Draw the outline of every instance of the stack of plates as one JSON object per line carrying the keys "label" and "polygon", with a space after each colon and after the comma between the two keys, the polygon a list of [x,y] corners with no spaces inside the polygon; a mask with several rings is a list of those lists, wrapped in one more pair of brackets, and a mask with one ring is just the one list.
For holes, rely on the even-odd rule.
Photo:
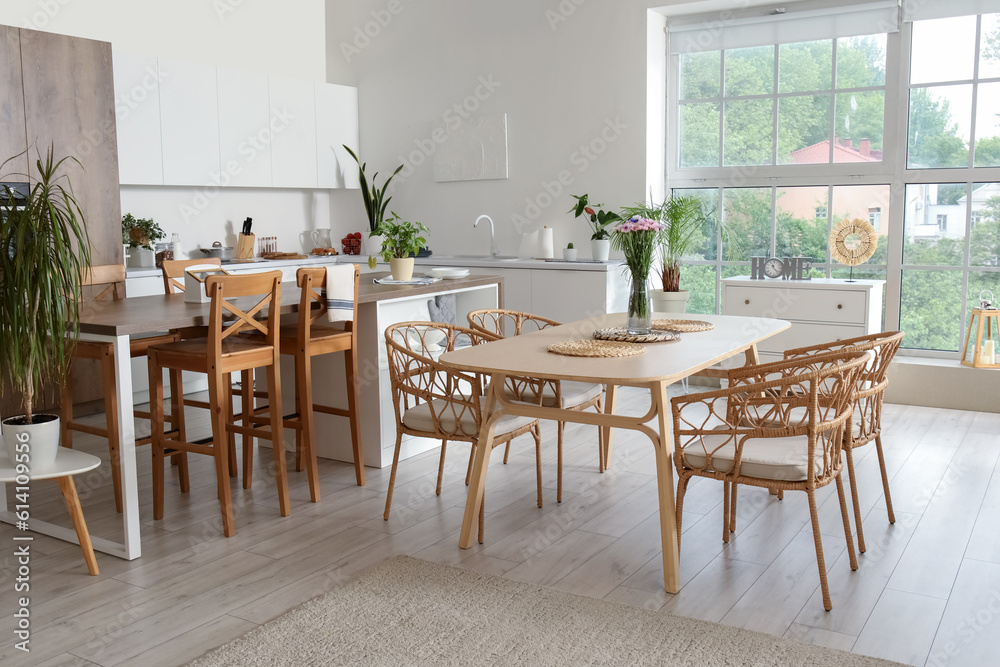
{"label": "stack of plates", "polygon": [[445,279],[456,279],[465,277],[469,275],[469,269],[462,268],[442,267],[435,267],[427,271],[428,274],[434,277]]}

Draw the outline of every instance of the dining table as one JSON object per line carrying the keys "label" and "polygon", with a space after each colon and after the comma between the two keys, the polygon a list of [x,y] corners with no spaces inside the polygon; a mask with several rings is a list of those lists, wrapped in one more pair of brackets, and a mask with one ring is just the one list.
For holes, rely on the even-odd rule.
{"label": "dining table", "polygon": [[[646,434],[652,443],[655,455],[665,592],[676,593],[680,589],[679,548],[675,510],[670,407],[666,390],[670,384],[696,374],[724,375],[711,367],[742,353],[746,364],[758,364],[757,343],[790,327],[790,322],[778,319],[697,314],[697,319],[712,324],[711,330],[681,333],[677,340],[644,344],[641,355],[616,357],[591,357],[567,356],[550,352],[548,346],[566,341],[593,339],[594,330],[625,326],[625,313],[615,313],[593,317],[446,353],[439,358],[442,363],[457,370],[491,375],[484,403],[479,443],[491,442],[498,420],[509,415],[593,425],[605,430],[606,451],[610,451],[612,429],[630,429]],[[503,389],[509,376],[601,384],[608,388],[602,412],[573,411],[512,400]],[[469,549],[476,535],[474,530],[483,500],[491,446],[476,447],[458,546]],[[650,407],[640,417],[615,413],[617,387],[647,388],[650,394]],[[670,315],[656,314],[657,319]]]}
{"label": "dining table", "polygon": [[[129,560],[141,557],[140,522],[133,400],[133,384],[130,345],[130,338],[190,327],[209,326],[210,302],[186,302],[184,293],[176,293],[103,300],[81,304],[79,315],[80,338],[113,343],[119,437],[119,453],[123,505],[122,518],[123,530],[121,542],[91,535],[92,549]],[[374,272],[363,275],[358,293],[358,304],[425,295],[431,296],[442,289],[437,284],[424,285],[376,284],[373,280],[387,277],[389,272]],[[280,313],[297,313],[301,291],[295,282],[282,282],[280,297]],[[40,521],[32,521],[31,530],[71,542],[79,543],[72,529]],[[503,278],[496,276],[481,275],[450,283],[469,287],[497,285],[502,298]],[[17,522],[14,513],[1,506],[0,521],[13,524]],[[253,302],[253,296],[241,299],[249,305]],[[0,483],[0,494],[5,493],[4,483]],[[269,270],[264,264],[260,270]]]}

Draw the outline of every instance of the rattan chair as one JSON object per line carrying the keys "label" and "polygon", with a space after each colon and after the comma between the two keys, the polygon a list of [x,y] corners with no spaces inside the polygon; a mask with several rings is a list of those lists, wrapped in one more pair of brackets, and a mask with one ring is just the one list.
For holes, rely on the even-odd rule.
{"label": "rattan chair", "polygon": [[[553,380],[541,380],[529,378],[508,377],[506,392],[513,399],[571,411],[582,411],[593,407],[599,412],[603,410],[602,397],[603,386],[598,384]],[[467,317],[472,329],[497,337],[514,336],[555,326],[560,326],[559,322],[535,314],[503,309],[481,309],[469,313]],[[557,501],[561,502],[563,449],[565,422],[559,421],[557,425]],[[599,471],[603,472],[606,466],[605,441],[605,429],[598,427],[599,458]],[[503,461],[507,461],[507,451]]]}
{"label": "rattan chair", "polygon": [[888,384],[887,373],[889,365],[899,348],[904,336],[903,332],[894,331],[874,334],[823,344],[786,350],[784,354],[785,360],[793,360],[818,354],[824,354],[850,348],[861,350],[871,350],[874,354],[862,372],[861,381],[853,397],[854,408],[850,422],[850,428],[845,431],[843,446],[848,478],[852,496],[859,552],[865,553],[866,549],[863,532],[861,511],[854,467],[853,450],[874,441],[880,468],[889,524],[895,522],[881,438],[881,417],[885,390]]}
{"label": "rattan chair", "polygon": [[[496,447],[524,434],[531,434],[535,441],[536,459],[537,505],[542,507],[542,493],[539,428],[537,419],[514,416],[502,416],[496,425],[493,443],[478,443],[482,423],[485,379],[482,375],[463,372],[445,366],[436,360],[440,355],[459,346],[487,343],[495,339],[472,330],[448,324],[425,322],[405,322],[386,328],[385,336],[397,430],[397,434],[384,514],[384,519],[388,521],[403,435],[409,435],[442,440],[436,491],[439,496],[441,490],[447,443],[454,440],[471,442],[468,470],[478,446]],[[483,509],[480,510],[479,543],[484,540]]]}
{"label": "rattan chair", "polygon": [[[824,606],[828,610],[832,608],[828,587],[815,494],[817,489],[836,481],[852,571],[858,568],[841,474],[843,464],[840,452],[853,407],[851,400],[870,353],[849,349],[836,353],[730,370],[729,388],[672,398],[672,407],[675,453],[673,458],[678,476],[676,515],[678,536],[680,541],[684,493],[693,476],[722,480],[724,501],[723,540],[728,543],[737,486],[742,483],[775,491],[798,490],[807,493]],[[795,410],[805,408],[806,420],[797,419]]]}

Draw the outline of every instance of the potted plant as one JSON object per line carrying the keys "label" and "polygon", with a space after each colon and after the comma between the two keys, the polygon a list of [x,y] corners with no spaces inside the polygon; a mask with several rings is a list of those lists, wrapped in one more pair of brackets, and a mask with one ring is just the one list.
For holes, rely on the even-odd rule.
{"label": "potted plant", "polygon": [[[400,281],[408,281],[412,279],[414,260],[414,256],[426,242],[426,238],[420,234],[430,230],[421,223],[402,220],[393,210],[389,218],[382,221],[376,231],[383,239],[379,253],[384,261],[389,263],[393,279]],[[368,260],[370,268],[375,269],[376,258],[373,254]]]}
{"label": "potted plant", "polygon": [[151,219],[137,219],[130,213],[126,213],[122,218],[122,241],[127,250],[139,250],[135,253],[126,252],[128,265],[134,267],[153,266],[151,259],[155,250],[154,246],[155,242],[166,237],[165,232]]}
{"label": "potted plant", "polygon": [[55,161],[51,146],[45,158],[36,160],[37,176],[22,207],[15,205],[15,194],[7,187],[0,189],[0,366],[9,378],[12,395],[19,397],[25,414],[3,419],[2,429],[6,446],[13,462],[15,445],[28,441],[31,468],[40,468],[53,462],[58,451],[60,430],[58,415],[35,413],[36,399],[46,382],[66,382],[70,359],[70,349],[79,335],[79,307],[82,275],[91,265],[89,240],[83,213],[71,192],[71,185],[62,186],[58,172],[66,158]]}
{"label": "potted plant", "polygon": [[381,247],[382,243],[379,237],[378,228],[385,218],[385,213],[388,209],[388,204],[392,197],[385,197],[390,181],[404,168],[402,164],[385,180],[381,187],[376,186],[377,172],[373,175],[370,184],[365,173],[366,163],[361,162],[356,152],[346,145],[342,145],[345,149],[357,163],[359,168],[359,181],[369,226],[369,238],[373,239],[371,247]]}
{"label": "potted plant", "polygon": [[591,238],[592,258],[597,261],[608,261],[611,245],[611,237],[608,228],[615,223],[623,221],[618,213],[599,209],[603,204],[589,205],[588,193],[581,196],[571,195],[577,200],[577,204],[570,210],[578,218],[583,214],[593,230]]}
{"label": "potted plant", "polygon": [[574,245],[571,241],[564,250],[563,248],[563,257],[564,261],[571,262],[575,262],[577,259],[577,251],[574,246]]}
{"label": "potted plant", "polygon": [[685,313],[689,291],[680,289],[680,267],[682,258],[703,241],[702,233],[705,227],[706,219],[702,211],[702,203],[695,197],[672,197],[659,204],[638,204],[624,209],[623,213],[628,216],[637,216],[658,221],[664,225],[659,244],[659,259],[662,290],[655,290],[652,294],[654,312]]}

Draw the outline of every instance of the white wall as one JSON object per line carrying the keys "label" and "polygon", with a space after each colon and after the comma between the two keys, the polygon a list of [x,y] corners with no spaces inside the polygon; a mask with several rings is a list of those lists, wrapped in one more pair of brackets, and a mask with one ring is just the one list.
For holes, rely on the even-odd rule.
{"label": "white wall", "polygon": [[[362,158],[385,173],[404,161],[409,165],[393,184],[393,207],[404,217],[419,219],[430,226],[429,245],[437,253],[488,251],[488,231],[471,227],[478,214],[487,213],[496,221],[501,253],[512,254],[518,249],[519,233],[547,224],[554,227],[557,247],[571,241],[586,248],[590,236],[586,224],[570,216],[571,194],[588,194],[614,208],[643,199],[646,191],[646,116],[647,6],[655,3],[638,0],[506,0],[502,2],[469,2],[465,0],[360,0],[353,2],[330,1],[327,5],[328,72],[332,80],[358,86]],[[509,180],[436,183],[432,177],[433,125],[467,110],[480,114],[508,114]]]}
{"label": "white wall", "polygon": [[[297,0],[279,3],[256,0],[172,0],[168,2],[140,2],[133,0],[4,0],[0,5],[0,23],[111,42],[113,49],[275,74],[307,80],[326,81],[325,7],[323,0]],[[169,234],[177,231],[187,252],[219,240],[235,246],[235,233],[246,216],[254,217],[256,235],[278,235],[280,250],[305,251],[313,246],[303,233],[316,227],[334,227],[337,241],[345,232],[363,229],[365,217],[357,191],[215,188],[208,184],[204,188],[122,186],[122,213],[130,212],[138,217],[151,217]]]}

